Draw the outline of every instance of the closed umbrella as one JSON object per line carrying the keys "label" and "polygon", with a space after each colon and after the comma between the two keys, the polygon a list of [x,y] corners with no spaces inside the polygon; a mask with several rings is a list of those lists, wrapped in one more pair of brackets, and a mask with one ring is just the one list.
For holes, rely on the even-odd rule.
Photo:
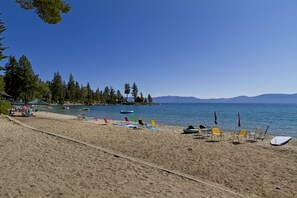
{"label": "closed umbrella", "polygon": [[238,111],[238,127],[241,127],[240,117],[240,113]]}
{"label": "closed umbrella", "polygon": [[216,110],[214,113],[214,124],[217,125],[217,119]]}

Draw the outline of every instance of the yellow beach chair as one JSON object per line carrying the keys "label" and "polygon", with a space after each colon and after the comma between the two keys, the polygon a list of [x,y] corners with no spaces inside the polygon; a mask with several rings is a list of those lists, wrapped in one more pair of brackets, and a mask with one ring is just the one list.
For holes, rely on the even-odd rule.
{"label": "yellow beach chair", "polygon": [[245,138],[247,141],[247,137],[248,133],[247,130],[240,129],[242,130],[238,130],[240,131],[236,133],[233,135],[233,143],[236,138],[238,141],[238,143],[240,143],[240,139],[243,138]]}
{"label": "yellow beach chair", "polygon": [[152,127],[156,127],[156,123],[155,120],[151,120],[151,125]]}
{"label": "yellow beach chair", "polygon": [[213,129],[212,127],[211,135],[211,139],[212,141],[214,136],[215,138],[215,136],[220,138],[220,140],[223,140],[223,135],[220,129],[221,128],[214,127]]}

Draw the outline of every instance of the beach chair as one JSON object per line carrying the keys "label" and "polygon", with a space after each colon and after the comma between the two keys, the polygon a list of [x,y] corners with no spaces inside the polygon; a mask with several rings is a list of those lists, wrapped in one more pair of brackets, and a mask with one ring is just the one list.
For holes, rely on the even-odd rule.
{"label": "beach chair", "polygon": [[131,122],[137,123],[137,121],[134,116],[131,116],[130,118]]}
{"label": "beach chair", "polygon": [[268,133],[269,125],[267,125],[265,131],[264,131],[261,129],[257,128],[255,134],[255,139],[261,139],[263,141],[266,137],[267,131]]}
{"label": "beach chair", "polygon": [[77,116],[77,120],[83,120],[87,119],[86,115],[84,114],[78,114]]}
{"label": "beach chair", "polygon": [[126,123],[130,123],[130,121],[128,117],[126,117],[124,118]]}
{"label": "beach chair", "polygon": [[151,125],[152,127],[156,127],[156,123],[155,120],[151,120]]}
{"label": "beach chair", "polygon": [[143,127],[145,127],[147,125],[142,119],[138,118],[138,124]]}
{"label": "beach chair", "polygon": [[240,131],[238,132],[233,135],[233,140],[232,141],[233,143],[236,138],[239,144],[240,143],[240,139],[243,138],[245,138],[247,142],[247,137],[248,133],[247,130],[241,129],[242,130],[238,130]]}
{"label": "beach chair", "polygon": [[103,119],[105,124],[109,124],[109,120],[106,118]]}
{"label": "beach chair", "polygon": [[204,125],[199,125],[198,128],[198,135],[196,136],[200,136],[198,137],[202,138],[211,136],[211,128],[203,126]]}
{"label": "beach chair", "polygon": [[218,140],[223,140],[223,135],[220,129],[221,128],[215,127],[213,129],[212,127],[211,134],[211,139],[212,141],[214,137],[219,137],[220,139]]}

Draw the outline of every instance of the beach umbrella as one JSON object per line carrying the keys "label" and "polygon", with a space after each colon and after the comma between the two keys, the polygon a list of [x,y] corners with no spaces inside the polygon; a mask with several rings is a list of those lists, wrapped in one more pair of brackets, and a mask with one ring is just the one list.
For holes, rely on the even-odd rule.
{"label": "beach umbrella", "polygon": [[240,113],[238,111],[238,127],[241,127],[240,117]]}
{"label": "beach umbrella", "polygon": [[217,125],[217,118],[216,111],[214,111],[214,124]]}
{"label": "beach umbrella", "polygon": [[29,102],[28,104],[31,105],[48,105],[48,103],[39,99],[35,99],[35,100]]}

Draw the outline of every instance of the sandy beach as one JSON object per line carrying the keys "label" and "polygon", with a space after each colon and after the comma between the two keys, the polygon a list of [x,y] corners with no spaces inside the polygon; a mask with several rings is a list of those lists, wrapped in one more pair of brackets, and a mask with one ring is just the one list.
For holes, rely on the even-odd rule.
{"label": "sandy beach", "polygon": [[[286,146],[274,147],[269,144],[270,138],[253,143],[231,144],[230,136],[226,135],[225,140],[220,142],[212,142],[207,139],[199,139],[194,135],[183,135],[181,127],[165,126],[158,126],[160,130],[134,129],[109,124],[105,125],[102,120],[96,121],[75,120],[75,117],[43,112],[37,112],[34,117],[13,117],[12,119],[22,122],[18,124],[3,116],[0,120],[0,172],[3,179],[0,180],[0,197],[142,197],[297,197],[297,140],[292,140]],[[47,132],[61,136],[50,135],[43,132]]]}

